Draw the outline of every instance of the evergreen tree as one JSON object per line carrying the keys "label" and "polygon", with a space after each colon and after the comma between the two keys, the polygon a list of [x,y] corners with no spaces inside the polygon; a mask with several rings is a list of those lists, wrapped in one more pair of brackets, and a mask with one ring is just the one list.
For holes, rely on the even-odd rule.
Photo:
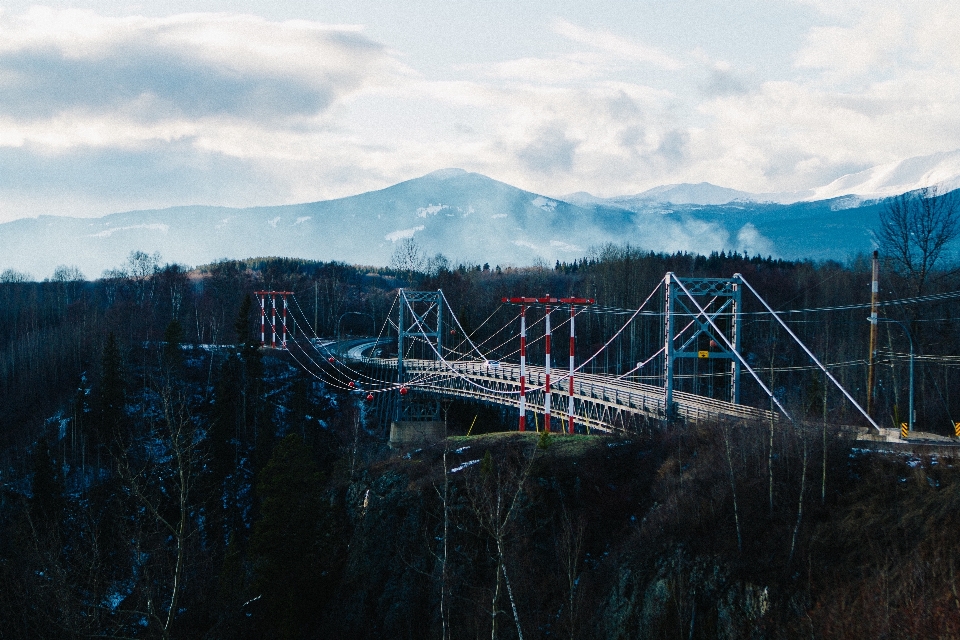
{"label": "evergreen tree", "polygon": [[238,315],[235,321],[234,326],[238,345],[244,347],[253,341],[252,337],[250,317],[252,310],[252,297],[248,294],[242,297]]}
{"label": "evergreen tree", "polygon": [[234,327],[238,341],[240,364],[240,421],[241,437],[253,447],[252,457],[255,469],[260,469],[266,462],[272,448],[274,431],[270,423],[268,408],[264,400],[264,364],[260,342],[252,337],[250,318],[253,304],[251,296],[245,295],[241,301],[239,312]]}
{"label": "evergreen tree", "polygon": [[63,480],[57,464],[52,457],[47,439],[43,437],[37,443],[34,449],[33,460],[32,496],[30,502],[30,510],[35,526],[50,529],[57,527],[62,517],[65,505]]}
{"label": "evergreen tree", "polygon": [[164,335],[164,344],[162,356],[164,366],[166,373],[181,373],[184,363],[184,359],[181,347],[184,337],[184,331],[182,326],[178,320],[174,318],[166,327]]}
{"label": "evergreen tree", "polygon": [[220,367],[219,375],[215,385],[210,440],[213,473],[216,480],[222,482],[233,470],[237,461],[237,447],[241,443],[245,429],[242,385],[242,364],[239,358],[234,355],[226,359]]}
{"label": "evergreen tree", "polygon": [[125,439],[125,434],[123,428],[125,420],[125,386],[123,376],[121,353],[114,333],[111,332],[108,336],[102,355],[102,373],[98,398],[100,421],[96,439],[98,445],[106,445],[112,443],[121,444]]}
{"label": "evergreen tree", "polygon": [[262,595],[262,631],[266,636],[287,637],[301,637],[303,627],[317,608],[322,573],[319,542],[322,512],[320,476],[306,446],[298,434],[291,434],[281,441],[260,474],[257,491],[261,503],[260,518],[254,525],[250,541],[250,551],[254,571],[253,592]]}

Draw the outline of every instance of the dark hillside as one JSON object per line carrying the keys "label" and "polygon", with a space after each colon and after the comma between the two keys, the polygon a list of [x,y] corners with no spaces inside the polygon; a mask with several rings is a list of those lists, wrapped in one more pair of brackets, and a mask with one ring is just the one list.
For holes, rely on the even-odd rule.
{"label": "dark hillside", "polygon": [[[517,335],[516,310],[500,303],[502,295],[594,295],[601,303],[577,319],[578,360],[613,340],[589,372],[620,376],[663,344],[658,299],[636,327],[611,338],[667,272],[712,278],[742,272],[777,309],[801,309],[788,320],[858,398],[863,394],[867,265],[783,261],[737,254],[668,255],[610,246],[576,262],[526,269],[438,263],[427,273],[270,258],[219,262],[190,272],[141,252],[98,281],[0,282],[0,633],[0,637],[273,638],[527,638],[956,637],[960,632],[960,604],[955,577],[960,547],[960,473],[949,456],[919,458],[858,449],[849,438],[856,416],[750,301],[744,305],[746,354],[800,423],[686,425],[635,423],[618,436],[516,434],[513,410],[455,402],[447,406],[448,441],[418,450],[391,451],[386,444],[388,420],[347,383],[353,379],[320,356],[307,370],[289,353],[259,347],[259,304],[248,294],[268,288],[295,292],[297,336],[357,338],[385,326],[399,286],[443,291],[466,332],[491,345],[491,355],[508,359]],[[957,329],[950,297],[886,310],[911,325],[922,354],[917,367],[918,424],[944,432],[957,412]],[[894,420],[906,390],[901,334],[887,331],[876,406],[882,420]],[[910,282],[884,272],[884,295],[906,297]],[[724,390],[684,377],[678,384],[707,395]],[[948,273],[927,292],[951,294]],[[531,341],[530,362],[543,362],[543,348]],[[452,350],[463,337],[458,325],[448,339]],[[755,387],[746,400],[765,406]]]}

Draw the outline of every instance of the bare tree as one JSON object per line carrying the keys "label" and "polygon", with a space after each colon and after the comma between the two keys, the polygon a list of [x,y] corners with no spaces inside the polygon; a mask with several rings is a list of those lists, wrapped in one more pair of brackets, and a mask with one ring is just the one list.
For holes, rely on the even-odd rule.
{"label": "bare tree", "polygon": [[449,271],[451,266],[450,261],[444,254],[439,252],[426,261],[426,270],[429,275],[435,276],[444,271]]}
{"label": "bare tree", "polygon": [[573,640],[578,636],[577,629],[577,605],[582,595],[578,588],[580,579],[585,547],[586,520],[583,515],[572,518],[565,505],[561,502],[561,518],[556,540],[556,547],[567,589],[566,615],[568,627],[569,637]]}
{"label": "bare tree", "polygon": [[938,185],[903,194],[891,199],[880,213],[880,227],[877,235],[882,252],[892,261],[896,269],[909,280],[914,295],[922,295],[934,271],[944,259],[948,246],[960,233],[960,191],[945,192]]}
{"label": "bare tree", "polygon": [[32,280],[32,276],[27,273],[17,271],[9,268],[0,273],[0,282],[5,283],[25,283]]}
{"label": "bare tree", "polygon": [[142,251],[131,251],[124,266],[124,271],[133,284],[137,303],[141,304],[148,299],[152,301],[153,295],[153,280],[160,270],[160,253],[148,254]]}
{"label": "bare tree", "polygon": [[501,594],[501,583],[505,584],[508,598],[519,638],[524,640],[515,596],[507,568],[507,545],[511,537],[511,526],[524,490],[525,485],[537,454],[536,447],[527,452],[522,452],[518,458],[506,458],[494,463],[489,451],[485,455],[477,472],[471,474],[471,480],[466,487],[473,513],[477,518],[481,528],[491,538],[495,545],[494,562],[496,566],[495,586],[491,604],[491,640],[497,637],[498,602]]}
{"label": "bare tree", "polygon": [[[159,527],[168,542],[160,547],[174,556],[160,566],[169,574],[154,585],[146,585],[148,619],[157,625],[162,638],[169,639],[178,609],[178,604],[184,589],[184,577],[190,539],[196,532],[192,525],[190,511],[198,472],[202,465],[197,446],[197,439],[192,417],[182,393],[166,385],[158,391],[162,408],[162,428],[156,434],[158,444],[164,449],[160,464],[148,460],[134,469],[129,456],[123,456],[120,461],[121,474],[132,495],[138,500]],[[162,555],[155,550],[151,555]]]}
{"label": "bare tree", "polygon": [[401,240],[395,248],[391,258],[391,266],[399,271],[405,272],[409,278],[415,272],[421,272],[425,269],[426,261],[424,255],[419,245],[413,237]]}

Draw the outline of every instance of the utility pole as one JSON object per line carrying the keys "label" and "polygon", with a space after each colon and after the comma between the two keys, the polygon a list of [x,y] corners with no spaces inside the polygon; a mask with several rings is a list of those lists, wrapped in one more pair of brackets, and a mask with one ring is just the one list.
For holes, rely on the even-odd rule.
{"label": "utility pole", "polygon": [[875,381],[875,358],[877,334],[878,317],[877,313],[878,295],[878,282],[879,268],[878,251],[874,250],[873,254],[872,265],[871,302],[869,351],[868,368],[867,400],[866,411],[869,416],[872,416],[872,411]]}

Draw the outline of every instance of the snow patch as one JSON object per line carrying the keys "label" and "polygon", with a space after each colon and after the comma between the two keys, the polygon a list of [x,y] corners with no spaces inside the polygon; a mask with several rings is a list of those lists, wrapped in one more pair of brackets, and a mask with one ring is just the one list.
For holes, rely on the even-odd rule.
{"label": "snow patch", "polygon": [[385,238],[391,242],[395,242],[402,239],[412,238],[416,232],[424,230],[424,225],[419,225],[412,228],[394,231],[385,235]]}
{"label": "snow patch", "polygon": [[499,214],[495,214],[489,217],[492,219],[496,219],[507,218],[509,214],[501,213]]}
{"label": "snow patch", "polygon": [[311,219],[313,217],[311,216],[301,216],[303,217],[298,217],[294,223],[294,225],[299,225]]}
{"label": "snow patch", "polygon": [[120,231],[139,229],[156,230],[166,234],[169,229],[169,225],[160,223],[154,223],[152,224],[145,224],[120,227],[109,229],[93,234],[87,237],[109,237],[114,233]]}
{"label": "snow patch", "polygon": [[584,250],[579,246],[556,240],[550,240],[550,247],[558,249],[565,252],[581,252]]}
{"label": "snow patch", "polygon": [[441,211],[445,209],[451,208],[447,205],[440,204],[436,205],[431,205],[425,207],[421,207],[417,209],[417,217],[421,218],[425,218],[429,215],[435,215]]}
{"label": "snow patch", "polygon": [[516,240],[512,242],[514,245],[531,249],[535,250],[539,250],[539,247],[533,243],[526,241],[520,240]]}
{"label": "snow patch", "polygon": [[271,227],[276,228],[279,221],[280,221],[281,218],[282,217],[278,216],[271,220],[266,221]]}
{"label": "snow patch", "polygon": [[450,473],[456,473],[481,461],[477,459],[475,460],[469,461],[451,469]]}

